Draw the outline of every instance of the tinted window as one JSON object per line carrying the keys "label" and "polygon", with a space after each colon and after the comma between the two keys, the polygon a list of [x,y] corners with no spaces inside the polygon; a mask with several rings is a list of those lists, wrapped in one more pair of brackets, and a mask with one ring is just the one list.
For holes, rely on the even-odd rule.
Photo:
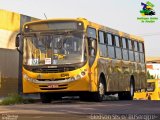
{"label": "tinted window", "polygon": [[127,48],[126,39],[124,38],[122,38],[122,44],[123,48]]}
{"label": "tinted window", "polygon": [[107,38],[108,42],[107,41],[108,45],[113,45],[112,36],[111,34],[107,34]]}
{"label": "tinted window", "polygon": [[138,42],[136,41],[134,41],[134,51],[138,51]]}
{"label": "tinted window", "polygon": [[118,36],[115,36],[115,41],[116,47],[120,47],[120,40]]}
{"label": "tinted window", "polygon": [[129,59],[130,61],[134,61],[134,52],[133,51],[129,51]]}
{"label": "tinted window", "polygon": [[126,60],[128,60],[128,50],[124,49],[122,51],[123,55],[123,59]]}
{"label": "tinted window", "polygon": [[116,58],[118,59],[122,59],[122,53],[121,48],[115,48],[116,52]]}
{"label": "tinted window", "polygon": [[144,52],[143,49],[143,44],[141,43],[139,43],[139,50],[140,52]]}
{"label": "tinted window", "polygon": [[138,62],[139,62],[139,53],[137,52],[135,52],[135,61]]}
{"label": "tinted window", "polygon": [[106,57],[107,55],[107,49],[105,44],[99,44],[100,52],[100,56],[102,56]]}
{"label": "tinted window", "polygon": [[133,50],[133,45],[131,40],[128,40],[128,44],[129,50]]}
{"label": "tinted window", "polygon": [[99,32],[99,41],[100,43],[104,43],[104,32],[100,31]]}
{"label": "tinted window", "polygon": [[96,39],[96,29],[92,28],[89,27],[87,30],[88,37],[90,37]]}
{"label": "tinted window", "polygon": [[108,46],[108,56],[111,58],[115,58],[115,50],[113,46]]}
{"label": "tinted window", "polygon": [[143,63],[145,62],[144,57],[144,53],[140,53],[140,62]]}

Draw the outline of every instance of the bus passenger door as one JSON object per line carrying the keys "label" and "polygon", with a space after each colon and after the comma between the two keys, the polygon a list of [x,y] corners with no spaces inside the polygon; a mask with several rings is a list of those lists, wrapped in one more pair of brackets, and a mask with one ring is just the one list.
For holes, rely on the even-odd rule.
{"label": "bus passenger door", "polygon": [[88,36],[87,34],[88,40],[87,38],[88,44],[88,48],[89,60],[89,64],[90,70],[89,68],[90,77],[89,75],[90,79],[90,84],[89,82],[90,88],[89,86],[90,91],[97,91],[97,60],[95,59],[99,59],[97,57],[97,42],[96,29],[89,27],[88,26],[87,32]]}

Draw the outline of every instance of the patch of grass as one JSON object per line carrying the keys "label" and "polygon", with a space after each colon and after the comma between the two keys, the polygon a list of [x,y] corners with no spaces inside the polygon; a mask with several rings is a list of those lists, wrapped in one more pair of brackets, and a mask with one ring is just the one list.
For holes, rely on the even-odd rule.
{"label": "patch of grass", "polygon": [[25,99],[23,99],[23,103],[25,104],[34,103],[36,102],[36,100],[29,98]]}
{"label": "patch of grass", "polygon": [[8,96],[3,99],[2,100],[0,103],[0,105],[7,105],[20,104],[24,104],[22,103],[26,104],[30,103],[34,103],[36,101],[34,99],[28,98],[25,99],[21,96],[17,94],[9,94]]}
{"label": "patch of grass", "polygon": [[20,95],[16,94],[9,94],[8,96],[3,99],[2,100],[0,104],[2,105],[6,105],[15,104],[23,103],[23,99]]}

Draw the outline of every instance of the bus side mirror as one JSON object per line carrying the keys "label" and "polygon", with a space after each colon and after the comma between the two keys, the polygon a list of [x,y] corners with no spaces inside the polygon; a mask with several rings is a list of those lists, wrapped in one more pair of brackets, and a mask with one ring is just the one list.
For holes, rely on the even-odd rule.
{"label": "bus side mirror", "polygon": [[19,39],[16,35],[16,38],[15,45],[17,49],[19,46]]}
{"label": "bus side mirror", "polygon": [[21,45],[19,44],[20,42],[21,33],[18,33],[16,37],[15,44],[16,48],[17,48]]}
{"label": "bus side mirror", "polygon": [[16,37],[15,44],[16,47],[18,52],[22,53],[23,52],[19,49],[21,40],[22,34],[20,33],[18,33]]}

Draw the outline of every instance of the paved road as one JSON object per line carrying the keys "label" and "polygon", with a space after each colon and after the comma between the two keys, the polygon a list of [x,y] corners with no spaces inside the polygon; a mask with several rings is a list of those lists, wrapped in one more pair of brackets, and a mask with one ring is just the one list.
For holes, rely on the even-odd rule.
{"label": "paved road", "polygon": [[105,101],[100,103],[94,102],[84,102],[77,100],[61,100],[59,101],[55,101],[50,104],[43,104],[39,102],[38,102],[34,104],[24,104],[16,105],[4,106],[0,106],[0,112],[1,116],[0,119],[4,120],[8,120],[5,118],[9,117],[15,120],[55,120],[76,120],[88,120],[95,119],[93,120],[101,119],[105,119],[107,120],[112,119],[116,120],[121,119],[131,120],[131,118],[134,120],[142,120],[140,119],[149,120],[160,120],[160,116],[157,115],[160,114],[160,101],[143,101],[145,100],[140,101],[134,100],[136,101]]}

